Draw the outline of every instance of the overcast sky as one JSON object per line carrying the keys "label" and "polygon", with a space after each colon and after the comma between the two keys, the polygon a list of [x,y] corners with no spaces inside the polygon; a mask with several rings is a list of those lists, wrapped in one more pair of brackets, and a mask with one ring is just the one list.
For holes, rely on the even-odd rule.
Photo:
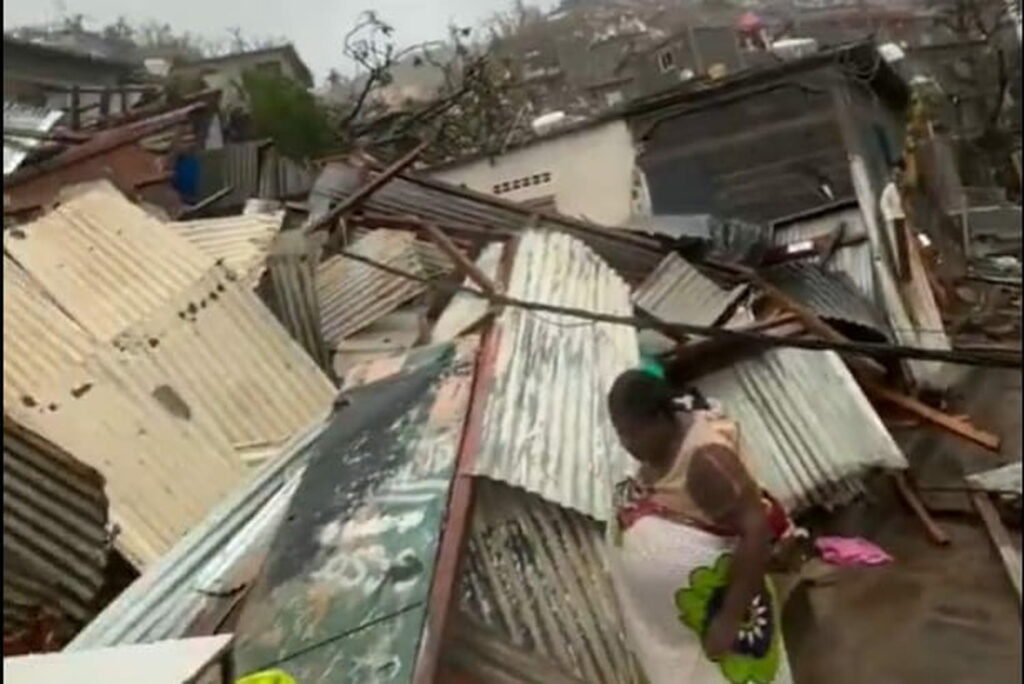
{"label": "overcast sky", "polygon": [[[3,0],[4,30],[25,24],[52,21],[63,14],[83,14],[89,26],[101,26],[123,15],[135,23],[155,19],[169,23],[177,30],[195,32],[214,39],[227,38],[226,28],[238,25],[249,37],[284,36],[294,42],[301,56],[313,70],[319,83],[330,68],[335,67],[346,73],[352,72],[341,55],[340,45],[342,37],[363,10],[372,9],[394,26],[400,43],[409,44],[445,37],[449,22],[476,25],[496,11],[508,8],[512,0],[247,0],[243,3],[214,0]],[[547,8],[553,5],[552,0],[536,0],[531,3]]]}

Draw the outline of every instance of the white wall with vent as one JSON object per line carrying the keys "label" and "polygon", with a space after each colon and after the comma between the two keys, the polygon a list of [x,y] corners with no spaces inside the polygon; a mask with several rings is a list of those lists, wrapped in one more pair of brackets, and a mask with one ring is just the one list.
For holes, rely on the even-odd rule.
{"label": "white wall with vent", "polygon": [[633,204],[635,154],[631,136],[625,121],[615,120],[551,136],[494,158],[479,158],[441,168],[431,174],[434,178],[518,202],[534,202],[551,196],[559,213],[611,226],[624,226],[629,219]]}

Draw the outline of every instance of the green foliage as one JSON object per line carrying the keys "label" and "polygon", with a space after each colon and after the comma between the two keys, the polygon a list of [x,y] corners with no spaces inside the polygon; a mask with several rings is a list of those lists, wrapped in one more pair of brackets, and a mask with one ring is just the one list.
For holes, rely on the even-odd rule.
{"label": "green foliage", "polygon": [[272,139],[277,149],[283,154],[294,159],[307,159],[329,151],[337,142],[328,113],[317,101],[313,95],[296,82],[281,75],[270,73],[248,72],[243,76],[242,90],[248,103],[250,121],[254,135]]}

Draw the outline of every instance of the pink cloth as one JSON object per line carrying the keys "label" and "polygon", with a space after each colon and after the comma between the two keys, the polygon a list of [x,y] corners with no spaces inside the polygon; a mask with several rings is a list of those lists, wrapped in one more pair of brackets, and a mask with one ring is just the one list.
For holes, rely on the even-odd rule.
{"label": "pink cloth", "polygon": [[871,542],[861,538],[829,537],[821,537],[816,540],[815,545],[823,560],[831,564],[841,566],[875,566],[887,564],[893,561],[892,557],[882,549]]}

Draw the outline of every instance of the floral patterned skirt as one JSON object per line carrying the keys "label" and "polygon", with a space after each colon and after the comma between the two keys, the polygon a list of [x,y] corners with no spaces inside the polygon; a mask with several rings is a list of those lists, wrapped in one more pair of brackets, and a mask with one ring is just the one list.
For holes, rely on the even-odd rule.
{"label": "floral patterned skirt", "polygon": [[702,636],[722,605],[735,541],[655,516],[646,516],[631,525],[610,548],[611,571],[631,644],[651,684],[793,684],[781,633],[780,617],[773,590],[768,581],[752,603],[731,651],[718,661],[712,661],[704,653]]}

